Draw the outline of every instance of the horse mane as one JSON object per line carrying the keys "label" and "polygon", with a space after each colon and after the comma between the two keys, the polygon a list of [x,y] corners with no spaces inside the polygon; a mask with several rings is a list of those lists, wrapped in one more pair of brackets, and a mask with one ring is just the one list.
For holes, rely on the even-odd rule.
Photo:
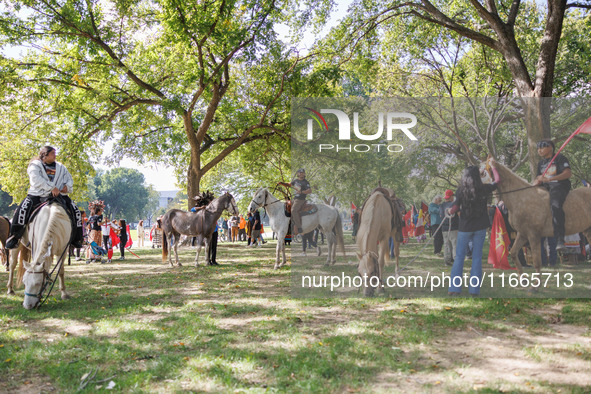
{"label": "horse mane", "polygon": [[[64,235],[58,223],[61,221],[65,221],[69,229],[70,224],[70,219],[64,208],[57,204],[49,205],[49,217],[47,220],[45,227],[45,232],[41,241],[41,242],[33,246],[36,250],[33,262],[37,262],[41,258],[47,256],[47,248],[50,242],[55,240],[57,245],[65,247],[65,245],[69,240],[69,235],[67,240],[63,239]],[[42,210],[34,220],[38,220],[42,219],[42,215],[43,211]],[[51,250],[49,256],[52,257]],[[53,261],[49,259],[46,261]]]}
{"label": "horse mane", "polygon": [[510,180],[513,180],[524,184],[520,186],[531,186],[531,183],[515,173],[507,167],[502,164],[496,162],[495,166],[496,168],[499,173],[500,179],[499,186],[506,180],[508,175]]}

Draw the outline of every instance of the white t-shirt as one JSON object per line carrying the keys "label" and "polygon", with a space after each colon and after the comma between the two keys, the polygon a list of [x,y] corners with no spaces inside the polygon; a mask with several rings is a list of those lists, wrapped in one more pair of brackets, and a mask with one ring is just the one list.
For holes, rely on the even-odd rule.
{"label": "white t-shirt", "polygon": [[101,226],[101,231],[103,236],[109,236],[110,234],[110,229],[111,223],[107,221],[108,222],[103,222],[103,224]]}

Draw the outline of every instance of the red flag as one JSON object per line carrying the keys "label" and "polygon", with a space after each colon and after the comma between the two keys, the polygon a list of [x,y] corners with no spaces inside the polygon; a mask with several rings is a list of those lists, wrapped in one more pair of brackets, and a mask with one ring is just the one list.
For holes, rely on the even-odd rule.
{"label": "red flag", "polygon": [[488,258],[488,263],[493,265],[494,268],[507,269],[516,269],[509,265],[508,258],[510,244],[510,240],[508,235],[502,215],[498,207],[496,207],[491,233],[490,242],[490,246]]}
{"label": "red flag", "polygon": [[425,234],[424,221],[424,211],[421,209],[419,212],[417,221],[415,229],[415,236],[419,236]]}
{"label": "red flag", "polygon": [[128,224],[126,227],[127,239],[127,241],[125,247],[126,249],[130,248],[133,244],[133,241],[130,232],[130,227]]}
{"label": "red flag", "polygon": [[423,215],[426,215],[424,214],[428,213],[428,206],[423,202],[421,202],[421,211],[423,211]]}
{"label": "red flag", "polygon": [[542,175],[544,177],[546,173],[557,156],[569,142],[573,139],[575,135],[580,134],[591,134],[591,117],[589,117],[574,133],[569,136],[569,137],[558,150],[547,166],[546,169]]}
{"label": "red flag", "polygon": [[407,236],[411,237],[414,236],[414,226],[413,222],[414,216],[414,207],[412,207],[412,209],[407,212],[404,217],[405,225],[404,229],[405,228],[407,235]]}
{"label": "red flag", "polygon": [[112,246],[113,248],[117,246],[120,242],[120,238],[116,235],[115,231],[111,228],[110,229],[110,237],[112,242]]}

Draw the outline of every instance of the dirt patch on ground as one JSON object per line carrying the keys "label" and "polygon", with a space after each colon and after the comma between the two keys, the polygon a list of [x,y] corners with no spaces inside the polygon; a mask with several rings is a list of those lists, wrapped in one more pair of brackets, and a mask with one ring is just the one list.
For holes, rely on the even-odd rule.
{"label": "dirt patch on ground", "polygon": [[407,372],[389,372],[378,375],[370,391],[386,392],[391,390],[412,392],[424,390],[426,386],[436,390],[445,387],[445,391],[454,390],[476,390],[486,388],[538,392],[548,392],[550,387],[578,387],[583,388],[591,386],[591,362],[583,358],[583,351],[591,351],[591,340],[589,328],[567,325],[552,325],[550,333],[533,335],[526,330],[517,328],[506,332],[480,332],[471,327],[467,330],[449,332],[448,339],[440,340],[429,346],[419,345],[415,348],[401,349],[406,353],[419,351],[419,363],[424,369],[415,371],[409,376]]}

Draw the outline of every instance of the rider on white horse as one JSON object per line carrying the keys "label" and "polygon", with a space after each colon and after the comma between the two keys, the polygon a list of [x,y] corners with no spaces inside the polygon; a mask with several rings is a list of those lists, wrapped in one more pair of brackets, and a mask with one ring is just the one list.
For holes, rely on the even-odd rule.
{"label": "rider on white horse", "polygon": [[29,223],[32,212],[40,205],[51,197],[56,197],[61,194],[62,198],[66,201],[68,211],[75,216],[76,229],[72,245],[76,248],[81,248],[83,239],[82,230],[82,221],[80,212],[78,208],[71,200],[67,194],[71,193],[73,189],[73,178],[64,165],[56,161],[56,150],[50,146],[45,146],[40,150],[38,158],[32,160],[29,164],[27,170],[30,182],[30,188],[26,197],[15,211],[12,221],[10,236],[7,241],[6,246],[7,249],[13,249],[17,247],[19,242],[25,231],[26,225]]}
{"label": "rider on white horse", "polygon": [[306,202],[306,196],[312,192],[309,182],[305,178],[305,170],[302,168],[296,171],[296,178],[291,183],[291,185],[296,191],[292,205],[291,214],[292,219],[294,226],[294,230],[293,235],[301,234],[303,232],[300,212]]}

